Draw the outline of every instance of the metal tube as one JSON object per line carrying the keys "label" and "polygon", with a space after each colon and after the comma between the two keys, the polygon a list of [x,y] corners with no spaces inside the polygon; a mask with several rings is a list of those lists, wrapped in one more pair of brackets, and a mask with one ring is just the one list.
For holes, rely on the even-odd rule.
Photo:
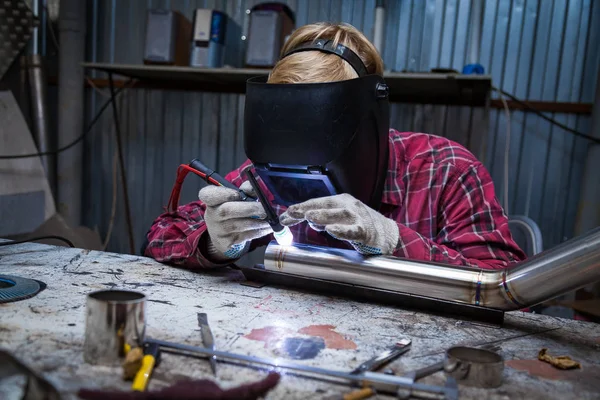
{"label": "metal tube", "polygon": [[385,5],[383,0],[377,0],[376,4],[375,13],[374,30],[373,43],[380,55],[383,53],[383,42],[385,27]]}
{"label": "metal tube", "polygon": [[[58,83],[59,87],[58,106],[58,146],[62,147],[72,142],[83,133],[84,102],[84,73],[80,63],[84,61],[85,51],[85,9],[86,1],[76,0],[64,0],[60,2],[59,19],[59,42],[60,42]],[[71,226],[79,226],[82,218],[83,143],[81,143],[66,151],[62,152],[57,163],[58,188],[57,193],[58,210]]]}
{"label": "metal tube", "polygon": [[146,339],[145,343],[150,343],[158,345],[162,347],[210,356],[215,356],[220,359],[227,359],[241,361],[256,364],[297,371],[344,380],[362,385],[365,383],[373,385],[379,390],[394,393],[399,389],[407,389],[420,392],[445,395],[451,388],[442,387],[416,383],[410,378],[383,374],[381,373],[367,372],[360,374],[352,374],[348,372],[331,370],[322,368],[299,364],[292,363],[286,360],[262,358],[194,346],[153,339]]}
{"label": "metal tube", "polygon": [[600,227],[584,235],[577,237],[539,254],[522,263],[508,272],[506,281],[518,301],[528,306],[537,304],[577,289],[600,280]]}
{"label": "metal tube", "polygon": [[502,270],[488,270],[417,261],[385,256],[364,257],[353,251],[297,244],[292,246],[282,247],[273,242],[266,248],[264,265],[265,269],[290,274],[369,287],[504,310],[513,310],[537,304],[581,287],[600,279],[600,228],[574,239],[523,262],[510,269]]}
{"label": "metal tube", "polygon": [[[39,50],[39,29],[36,25],[32,30],[31,47],[31,51],[33,55],[36,55],[40,53]],[[39,17],[40,13],[40,0],[33,0],[32,3],[32,10],[33,14],[35,17]]]}
{"label": "metal tube", "polygon": [[94,365],[118,366],[122,363],[126,345],[133,347],[145,340],[147,298],[143,293],[120,290],[102,290],[88,294],[86,301],[85,335],[84,340],[83,355],[85,362]]}
{"label": "metal tube", "polygon": [[40,46],[41,48],[40,53],[42,56],[46,56],[47,46],[47,33],[48,17],[49,19],[47,8],[46,0],[41,0],[42,9],[41,13],[40,26],[41,33],[40,42],[41,42]]}
{"label": "metal tube", "polygon": [[483,0],[473,0],[471,7],[471,19],[470,26],[471,30],[470,37],[470,44],[468,60],[467,64],[472,64],[480,62],[479,57],[480,51],[481,31],[483,23]]}
{"label": "metal tube", "polygon": [[[55,149],[55,141],[50,137],[50,133],[48,125],[47,92],[47,83],[42,55],[37,54],[26,56],[26,64],[30,94],[33,135],[39,152],[47,152]],[[56,194],[56,155],[42,156],[42,163],[45,170],[49,185],[52,193]]]}

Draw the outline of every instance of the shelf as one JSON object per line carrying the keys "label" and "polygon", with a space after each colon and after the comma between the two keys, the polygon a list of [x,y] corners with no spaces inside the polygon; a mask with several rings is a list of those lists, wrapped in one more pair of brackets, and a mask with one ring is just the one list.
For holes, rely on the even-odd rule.
{"label": "shelf", "polygon": [[[245,93],[246,81],[251,77],[268,75],[269,69],[227,68],[203,68],[168,66],[115,64],[103,63],[82,63],[83,67],[89,69],[137,79],[152,87],[163,89],[203,91],[231,93]],[[469,75],[438,73],[401,73],[391,72],[384,75],[387,83],[390,88],[390,101],[407,103],[487,106],[491,87],[491,77],[484,75]]]}

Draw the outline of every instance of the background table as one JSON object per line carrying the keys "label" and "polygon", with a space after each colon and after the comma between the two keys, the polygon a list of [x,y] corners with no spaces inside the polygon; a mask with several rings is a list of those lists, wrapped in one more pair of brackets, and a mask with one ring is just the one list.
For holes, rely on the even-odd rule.
{"label": "background table", "polygon": [[[47,283],[47,289],[30,299],[0,305],[0,346],[7,349],[50,379],[65,395],[73,394],[81,387],[129,388],[129,383],[122,381],[120,369],[85,364],[82,356],[86,294],[95,290],[116,288],[142,291],[148,296],[147,333],[150,337],[195,345],[202,345],[197,324],[197,312],[207,312],[218,350],[263,357],[291,359],[295,362],[347,372],[402,338],[412,339],[412,349],[390,366],[399,373],[440,361],[446,348],[457,344],[478,344],[497,341],[506,360],[505,381],[501,388],[490,390],[460,387],[461,398],[470,399],[490,398],[564,399],[600,398],[600,328],[596,324],[519,312],[507,313],[503,327],[492,326],[431,315],[417,311],[365,303],[272,287],[255,288],[241,285],[244,275],[233,269],[192,272],[164,265],[143,257],[33,244],[0,247],[0,273],[36,279]],[[348,391],[347,387],[317,380],[310,380],[287,373],[267,399],[333,398]],[[183,378],[213,378],[207,361],[164,353],[162,362],[153,375],[150,388],[157,388]],[[266,370],[226,363],[218,363],[218,381],[224,388],[266,377]],[[582,370],[561,371],[537,360],[537,354],[544,346],[554,355],[569,355],[582,363]],[[19,380],[9,379],[0,382],[0,398],[13,398]],[[423,383],[444,384],[444,375],[439,373],[423,380]],[[305,354],[297,355],[299,343]]]}

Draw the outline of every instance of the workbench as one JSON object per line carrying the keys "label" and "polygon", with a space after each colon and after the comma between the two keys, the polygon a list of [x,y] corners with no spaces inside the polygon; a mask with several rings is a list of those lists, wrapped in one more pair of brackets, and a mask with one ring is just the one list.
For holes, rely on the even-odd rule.
{"label": "workbench", "polygon": [[[289,360],[298,363],[343,371],[349,371],[402,338],[412,339],[412,349],[392,363],[391,367],[398,374],[440,361],[446,349],[457,344],[479,345],[495,341],[505,359],[504,385],[497,389],[482,389],[459,386],[461,399],[495,398],[560,399],[572,398],[585,399],[600,398],[600,328],[595,324],[521,312],[507,313],[502,327],[437,316],[418,311],[367,303],[274,287],[254,287],[242,285],[244,275],[232,268],[204,271],[190,271],[161,264],[143,257],[29,243],[0,247],[0,273],[36,279],[47,284],[47,288],[32,298],[0,305],[0,344],[53,382],[60,391],[73,398],[80,387],[95,388],[129,389],[130,383],[121,380],[121,369],[84,364],[82,353],[84,335],[86,294],[96,290],[115,288],[141,291],[148,296],[147,321],[149,337],[194,345],[202,345],[197,322],[197,312],[207,312],[218,350],[256,356]],[[268,399],[333,399],[349,391],[349,387],[283,372],[279,385],[268,395]],[[213,378],[207,360],[164,354],[151,380],[150,389],[162,387],[184,378]],[[219,362],[217,382],[225,388],[266,377],[266,369],[245,367],[233,363]],[[552,355],[568,355],[582,364],[582,370],[561,371],[536,359],[541,348],[548,348]],[[0,398],[13,398],[18,382],[14,379],[0,380]],[[424,383],[443,385],[446,380],[442,372],[423,379]],[[290,343],[313,343],[301,352]]]}

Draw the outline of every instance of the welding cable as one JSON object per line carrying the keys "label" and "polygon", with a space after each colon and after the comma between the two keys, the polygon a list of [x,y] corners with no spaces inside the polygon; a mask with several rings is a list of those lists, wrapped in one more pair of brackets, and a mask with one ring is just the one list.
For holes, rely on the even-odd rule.
{"label": "welding cable", "polygon": [[[112,101],[112,95],[111,99],[107,100],[102,106],[96,114],[88,126],[85,132],[82,134],[72,142],[58,149],[50,151],[33,153],[28,154],[14,155],[0,155],[0,159],[16,159],[38,157],[58,154],[69,149],[73,147],[83,140],[92,130],[94,126],[98,121],[102,115],[105,109],[109,107]],[[134,80],[130,79],[120,88],[115,91],[115,96],[122,92],[123,90],[131,88],[135,84]]]}
{"label": "welding cable", "polygon": [[579,137],[584,138],[597,144],[600,144],[600,139],[595,137],[576,130],[569,127],[557,121],[552,118],[547,116],[543,113],[535,108],[525,101],[519,99],[513,95],[503,90],[496,87],[492,86],[492,90],[502,94],[510,99],[515,102],[523,106],[530,111],[534,113],[543,119],[557,126],[574,135]]}
{"label": "welding cable", "polygon": [[46,235],[48,236],[43,236],[35,237],[27,239],[17,240],[4,242],[0,242],[0,246],[7,246],[14,245],[31,242],[47,239],[52,239],[59,240],[69,245],[69,247],[75,248],[74,247],[76,246],[68,239],[60,236],[54,235]]}
{"label": "welding cable", "polygon": [[216,180],[212,178],[206,174],[188,165],[182,164],[177,168],[177,174],[176,181],[174,185],[166,208],[172,212],[176,212],[179,202],[181,189],[185,178],[189,172],[191,172],[201,177],[209,183],[213,185],[220,186],[224,186]]}

